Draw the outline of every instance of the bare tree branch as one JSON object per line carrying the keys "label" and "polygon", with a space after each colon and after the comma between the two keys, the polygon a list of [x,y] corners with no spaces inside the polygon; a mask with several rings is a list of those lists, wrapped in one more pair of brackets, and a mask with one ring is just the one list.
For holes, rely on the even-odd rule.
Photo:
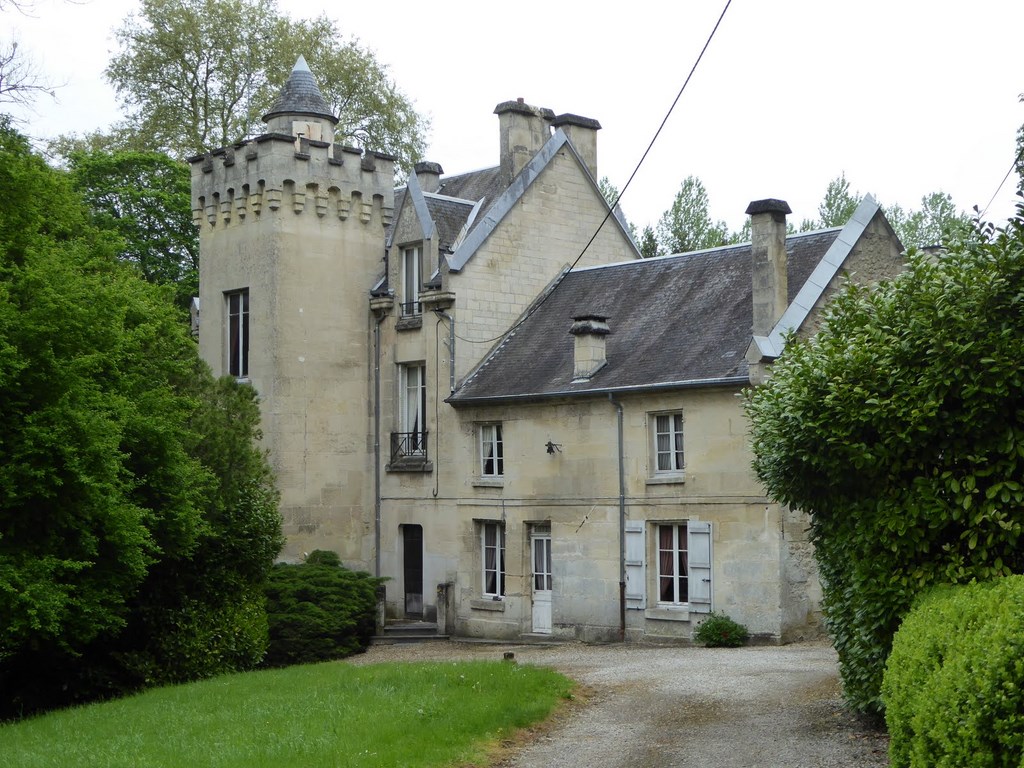
{"label": "bare tree branch", "polygon": [[[6,43],[0,43],[0,103],[7,102],[29,107],[40,93],[55,98],[54,87],[44,80],[43,74],[36,62],[24,54],[17,40]],[[18,8],[18,0],[6,0]],[[1,5],[4,0],[0,0]]]}

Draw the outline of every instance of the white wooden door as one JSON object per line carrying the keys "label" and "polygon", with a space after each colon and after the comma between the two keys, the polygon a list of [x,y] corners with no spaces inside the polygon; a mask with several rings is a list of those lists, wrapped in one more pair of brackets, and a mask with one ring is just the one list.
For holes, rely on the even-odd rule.
{"label": "white wooden door", "polygon": [[533,578],[532,583],[532,596],[533,600],[532,621],[533,632],[547,634],[551,632],[552,626],[552,580],[551,557],[551,540],[550,529],[546,528],[542,530],[535,530],[531,536],[531,547]]}

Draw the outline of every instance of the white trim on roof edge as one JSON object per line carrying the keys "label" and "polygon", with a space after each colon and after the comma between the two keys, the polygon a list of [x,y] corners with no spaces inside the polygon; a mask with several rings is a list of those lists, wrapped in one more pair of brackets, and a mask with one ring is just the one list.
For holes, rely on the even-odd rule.
{"label": "white trim on roof edge", "polygon": [[869,193],[861,202],[852,216],[796,295],[768,336],[754,336],[753,340],[763,358],[775,359],[781,354],[784,344],[784,335],[792,329],[799,328],[838,272],[880,207]]}
{"label": "white trim on roof edge", "polygon": [[418,183],[417,177],[414,174],[409,177],[407,194],[411,197],[421,227],[423,240],[431,240],[436,227],[430,215],[422,189]]}
{"label": "white trim on roof edge", "polygon": [[[482,220],[465,239],[454,252],[446,257],[450,272],[460,272],[476,251],[494,231],[502,220],[512,209],[555,156],[558,151],[564,147],[568,147],[594,188],[600,193],[596,183],[582,159],[560,127],[538,152],[515,177],[510,185],[495,201],[488,209]],[[640,254],[628,230],[620,210],[616,210],[613,216],[639,259]]]}

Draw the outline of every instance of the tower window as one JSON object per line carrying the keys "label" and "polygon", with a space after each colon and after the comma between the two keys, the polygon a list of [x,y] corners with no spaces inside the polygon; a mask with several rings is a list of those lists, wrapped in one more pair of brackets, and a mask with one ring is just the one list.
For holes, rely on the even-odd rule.
{"label": "tower window", "polygon": [[237,378],[244,378],[249,376],[249,292],[247,288],[225,293],[227,313],[227,338],[228,374]]}

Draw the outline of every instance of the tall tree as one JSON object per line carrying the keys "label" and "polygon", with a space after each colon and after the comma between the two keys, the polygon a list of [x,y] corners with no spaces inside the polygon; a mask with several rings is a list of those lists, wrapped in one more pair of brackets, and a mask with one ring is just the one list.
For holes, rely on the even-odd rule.
{"label": "tall tree", "polygon": [[93,214],[93,222],[101,228],[115,231],[121,238],[120,257],[134,266],[147,281],[174,287],[175,303],[184,308],[188,306],[192,297],[198,295],[198,236],[191,219],[190,176],[187,166],[161,153],[149,152],[72,152],[69,161],[75,185],[82,193]]}
{"label": "tall tree", "polygon": [[[1018,193],[1024,197],[1024,124],[1022,124],[1017,133],[1016,158],[1016,171],[1018,175]],[[1024,104],[1024,92],[1019,97],[1020,102]]]}
{"label": "tall tree", "polygon": [[935,583],[961,583],[1024,571],[1024,377],[1024,316],[1019,310],[1024,273],[1024,205],[1003,231],[984,229],[963,240],[952,240],[939,260],[920,253],[912,255],[906,272],[873,290],[853,285],[832,300],[822,330],[810,340],[790,339],[766,384],[746,394],[756,471],[772,498],[811,513],[811,532],[822,577],[826,617],[839,655],[846,696],[859,709],[878,712],[880,683],[895,629],[918,592]]}
{"label": "tall tree", "polygon": [[949,194],[939,191],[922,196],[920,209],[911,212],[902,223],[897,216],[893,225],[905,246],[926,247],[942,245],[954,238],[966,236],[970,229],[970,219],[968,215],[958,210]]}
{"label": "tall tree", "polygon": [[130,117],[127,125],[139,148],[159,148],[178,158],[228,144],[261,130],[260,120],[284,83],[298,55],[304,55],[319,80],[324,96],[340,116],[336,138],[394,154],[405,169],[421,156],[427,124],[370,51],[361,47],[356,40],[342,40],[334,23],[325,18],[295,22],[280,13],[274,0],[142,0],[140,14],[130,16],[116,33],[120,48],[105,71]]}
{"label": "tall tree", "polygon": [[833,179],[828,183],[824,196],[818,207],[818,219],[804,218],[799,225],[799,231],[803,232],[843,226],[849,221],[863,197],[859,192],[852,192],[844,171],[840,176]]}
{"label": "tall tree", "polygon": [[661,255],[656,235],[653,228],[648,224],[643,230],[638,244],[641,254],[645,258],[650,258]]}
{"label": "tall tree", "polygon": [[254,442],[259,422],[253,391],[229,381],[215,382],[164,291],[148,284],[117,258],[122,239],[94,225],[69,173],[49,167],[14,130],[0,123],[0,295],[0,577],[0,719],[42,707],[139,687],[149,681],[190,678],[257,664],[266,645],[266,622],[258,590],[281,545],[280,521],[269,467]]}
{"label": "tall tree", "polygon": [[691,175],[684,180],[670,207],[659,220],[656,231],[660,253],[679,253],[721,246],[726,242],[728,235],[728,227],[724,221],[712,222],[709,212],[709,199],[707,191],[700,179]]}

